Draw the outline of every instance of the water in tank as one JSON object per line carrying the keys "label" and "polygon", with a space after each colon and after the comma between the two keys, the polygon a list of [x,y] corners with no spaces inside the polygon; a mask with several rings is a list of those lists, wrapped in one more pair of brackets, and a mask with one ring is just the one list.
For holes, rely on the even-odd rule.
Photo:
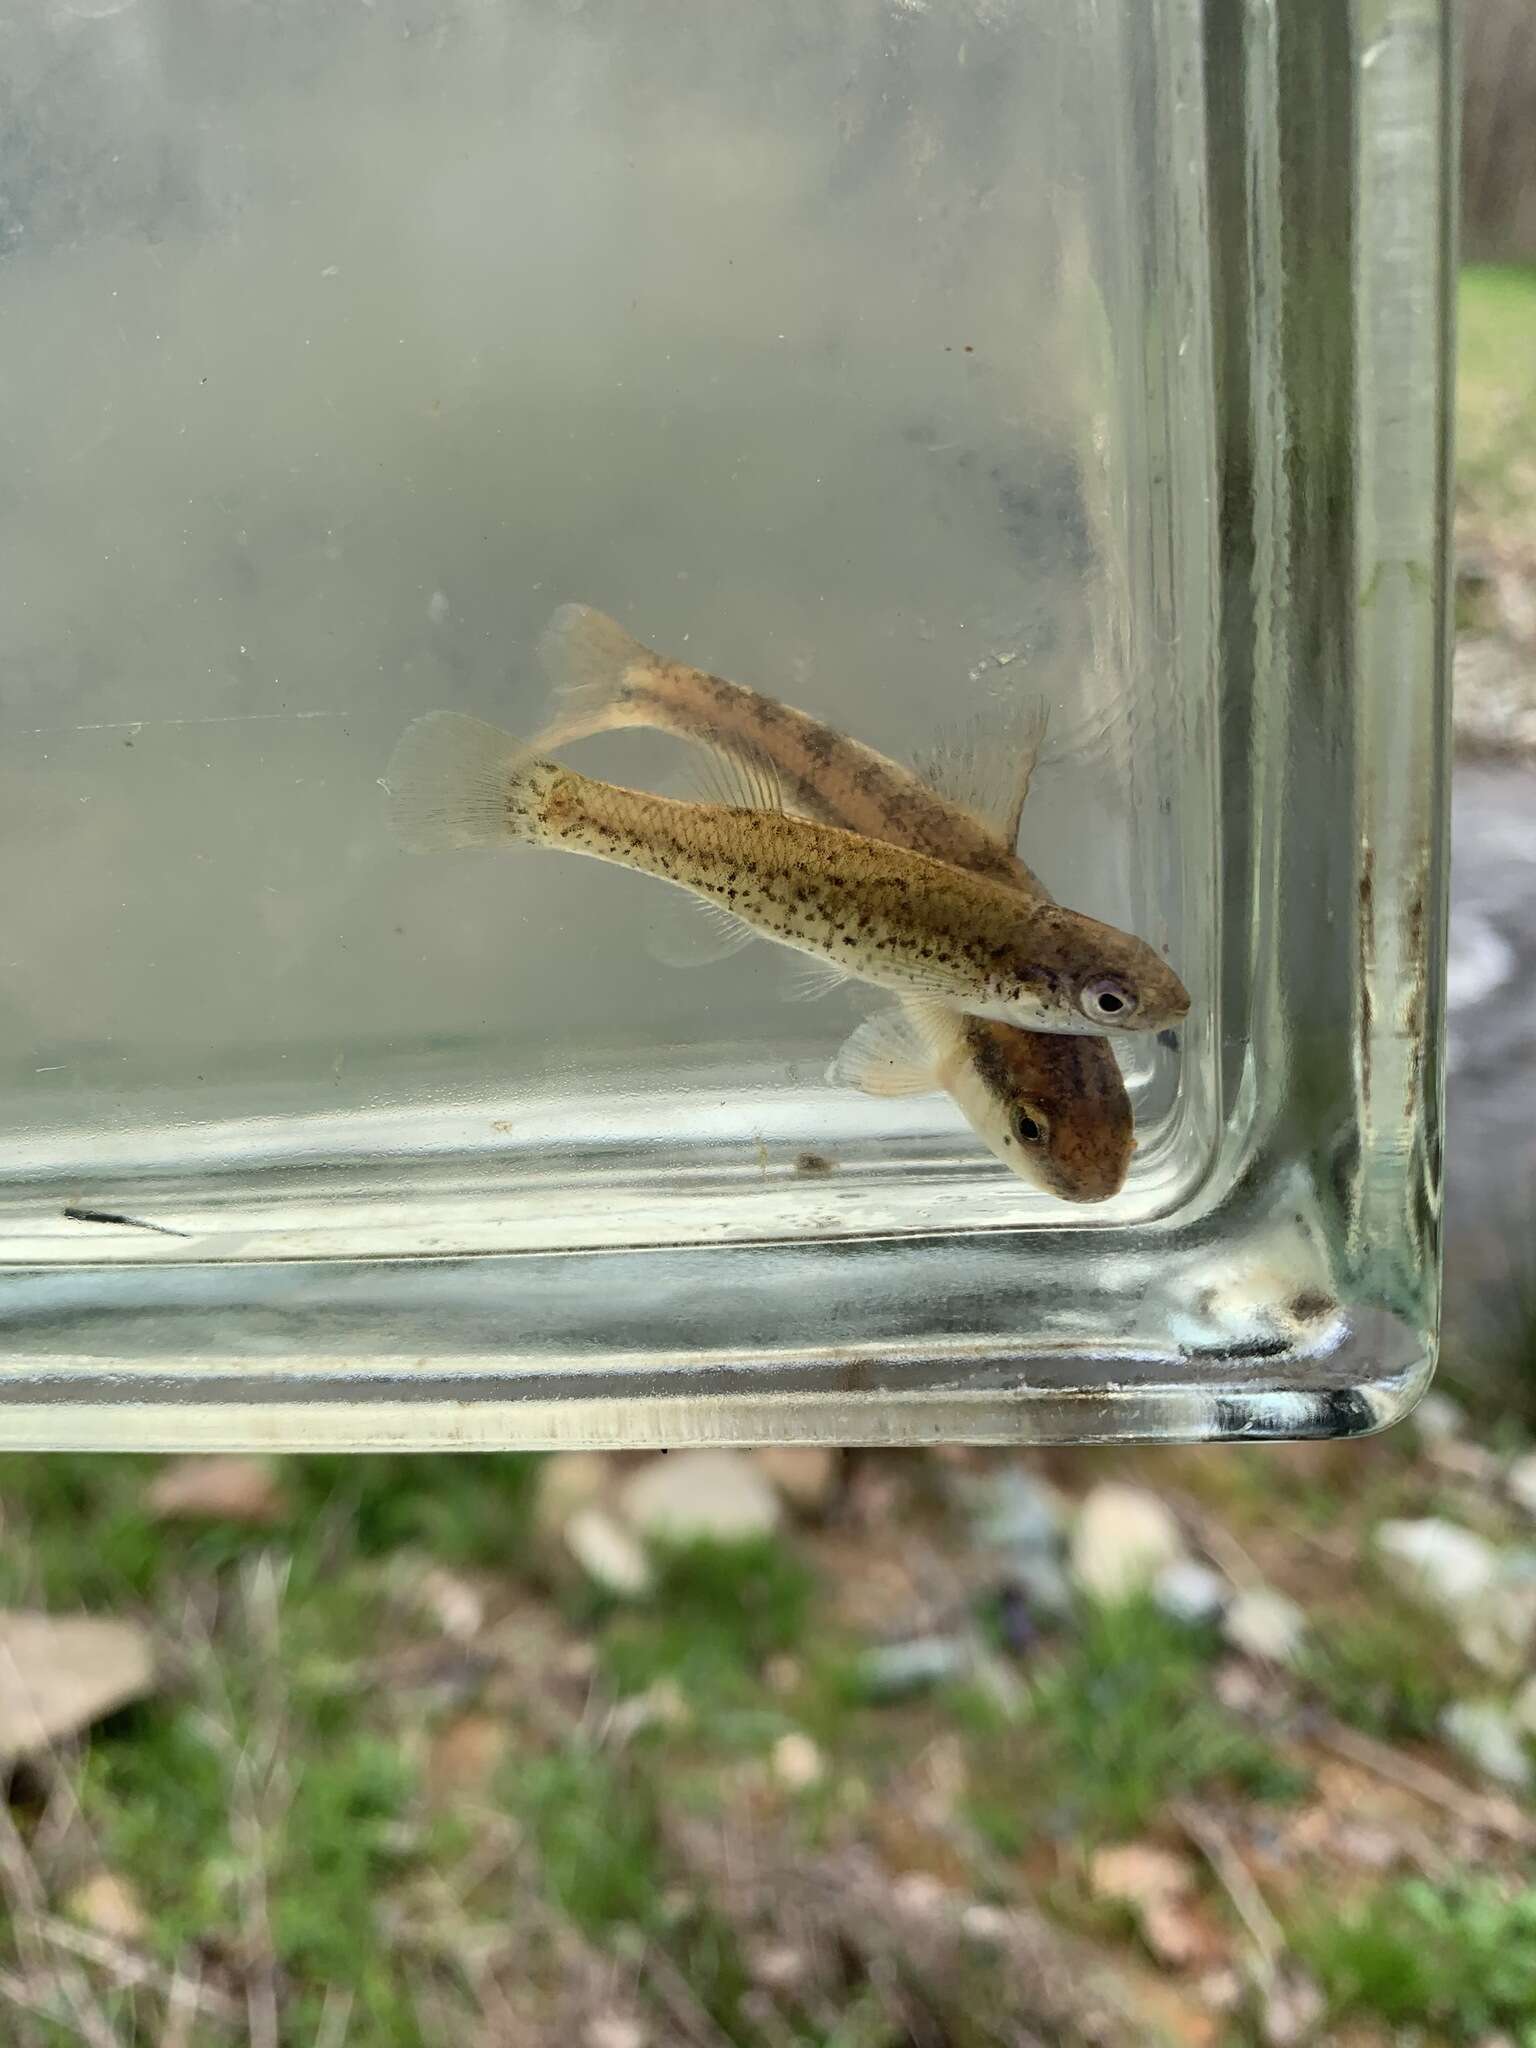
{"label": "water in tank", "polygon": [[[1443,27],[1432,5],[1226,10],[1182,0],[859,0],[708,10],[670,0],[395,0],[320,10],[285,0],[51,0],[10,25],[0,180],[0,819],[6,876],[0,1010],[6,1427],[16,1441],[543,1441],[661,1436],[1210,1433],[1371,1427],[1422,1381],[1433,1319],[1439,784]],[[865,977],[877,943],[860,900],[856,976],[823,986],[806,951],[721,941],[657,873],[550,844],[402,845],[396,742],[434,711],[498,727],[512,751],[564,717],[557,761],[600,782],[759,812],[880,847],[848,760],[934,787],[1086,930],[1135,943],[1142,993],[1084,1008],[1105,961],[1072,954],[1073,1035],[1032,1040],[991,1135],[974,1070],[1028,1015],[934,1042],[921,1001]],[[759,749],[786,705],[807,755],[769,775]],[[730,703],[752,726],[731,767],[699,749]],[[917,852],[975,877],[975,850]]]}

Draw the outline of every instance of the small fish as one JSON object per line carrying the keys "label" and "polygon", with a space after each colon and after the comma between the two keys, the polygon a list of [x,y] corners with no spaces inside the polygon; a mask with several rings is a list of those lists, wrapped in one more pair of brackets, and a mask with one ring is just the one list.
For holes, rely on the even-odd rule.
{"label": "small fish", "polygon": [[554,613],[539,643],[540,658],[557,697],[556,716],[534,744],[551,750],[575,738],[621,727],[653,727],[720,746],[746,748],[774,765],[790,802],[815,817],[1010,884],[1047,903],[1051,896],[1013,850],[1040,731],[1027,724],[1019,740],[963,762],[968,786],[963,798],[944,793],[958,765],[941,750],[914,771],[798,710],[731,681],[664,658],[641,643],[615,620],[583,604],[565,604]]}
{"label": "small fish", "polygon": [[923,998],[908,998],[873,1015],[854,1031],[828,1067],[828,1080],[878,1096],[907,1096],[941,1088],[949,1094],[988,1149],[1017,1175],[1062,1200],[1085,1203],[1106,1200],[1122,1188],[1135,1146],[1133,1110],[1112,1050],[1102,1038],[1033,1032],[957,1012]]}
{"label": "small fish", "polygon": [[[1048,894],[1009,845],[1033,766],[1034,738],[1029,733],[1012,764],[1003,759],[992,788],[977,791],[977,766],[966,768],[968,806],[922,783],[912,772],[792,707],[653,653],[613,620],[583,605],[565,605],[554,615],[540,648],[557,696],[556,719],[536,744],[556,743],[619,726],[654,726],[701,745],[770,758],[807,808],[837,825],[863,824],[873,835],[908,845],[919,835],[930,849],[1040,895]],[[1102,1202],[1123,1186],[1135,1144],[1131,1103],[1112,1052],[1105,1039],[1026,1031],[913,998],[860,1024],[832,1063],[829,1078],[879,1096],[909,1095],[945,1088],[989,1150],[1021,1177],[1066,1201]],[[959,763],[950,761],[934,771],[953,780]]]}
{"label": "small fish", "polygon": [[399,742],[386,775],[397,833],[414,850],[529,843],[586,855],[646,872],[711,901],[717,913],[823,963],[829,975],[934,998],[956,1009],[1048,1030],[1080,1033],[1103,1027],[1156,1031],[1183,1016],[1189,1002],[1180,982],[1149,947],[1111,927],[920,853],[784,812],[778,780],[766,762],[753,764],[735,802],[684,802],[593,780],[526,752],[511,735],[461,714],[439,711],[415,722]]}

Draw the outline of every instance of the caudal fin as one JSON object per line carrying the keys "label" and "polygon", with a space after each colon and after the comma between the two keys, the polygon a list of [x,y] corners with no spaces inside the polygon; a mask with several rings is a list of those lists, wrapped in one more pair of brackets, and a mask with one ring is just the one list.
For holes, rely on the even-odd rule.
{"label": "caudal fin", "polygon": [[438,711],[413,721],[397,744],[385,775],[393,829],[405,849],[416,852],[499,845],[538,837],[533,786],[547,766],[509,734],[485,722],[457,712]]}
{"label": "caudal fin", "polygon": [[626,725],[647,723],[632,708],[632,692],[659,668],[659,657],[612,618],[588,606],[571,602],[556,609],[539,642],[539,657],[553,694],[548,723],[536,744],[547,747]]}

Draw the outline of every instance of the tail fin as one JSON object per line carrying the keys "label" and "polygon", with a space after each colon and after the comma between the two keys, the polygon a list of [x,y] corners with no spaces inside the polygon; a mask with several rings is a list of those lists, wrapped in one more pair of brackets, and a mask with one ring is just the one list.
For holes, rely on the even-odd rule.
{"label": "tail fin", "polygon": [[631,692],[659,667],[659,657],[613,619],[588,606],[571,602],[556,609],[539,642],[539,658],[554,692],[549,722],[537,742],[543,748],[625,725],[649,722],[630,709]]}
{"label": "tail fin", "polygon": [[539,838],[535,807],[538,782],[547,766],[509,734],[483,721],[456,712],[438,711],[413,721],[397,744],[385,775],[392,825],[404,848],[416,852],[498,845]]}

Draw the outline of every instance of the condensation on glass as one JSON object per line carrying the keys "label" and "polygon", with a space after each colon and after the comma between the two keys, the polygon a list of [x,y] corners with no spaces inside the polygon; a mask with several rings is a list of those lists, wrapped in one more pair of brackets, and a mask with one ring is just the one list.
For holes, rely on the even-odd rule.
{"label": "condensation on glass", "polygon": [[[1437,1312],[1444,775],[1444,374],[1450,112],[1446,24],[1435,0],[865,0],[728,9],[656,0],[384,0],[359,8],[50,0],[12,22],[0,170],[0,830],[2,834],[0,1438],[40,1444],[385,1444],[1184,1437],[1354,1433],[1401,1414],[1429,1374]],[[600,605],[664,650],[789,700],[899,757],[1026,696],[1051,708],[1020,847],[1058,896],[1165,948],[1195,999],[1176,1045],[1122,1041],[1140,1142],[1119,1195],[1069,1209],[997,1166],[943,1096],[874,1101],[823,1078],[859,1002],[787,1003],[774,948],[685,973],[658,959],[656,882],[536,851],[415,860],[392,843],[379,777],[404,722],[447,705],[526,733],[543,715],[538,632],[561,601]],[[577,766],[665,788],[678,743],[634,733],[590,743]]]}

